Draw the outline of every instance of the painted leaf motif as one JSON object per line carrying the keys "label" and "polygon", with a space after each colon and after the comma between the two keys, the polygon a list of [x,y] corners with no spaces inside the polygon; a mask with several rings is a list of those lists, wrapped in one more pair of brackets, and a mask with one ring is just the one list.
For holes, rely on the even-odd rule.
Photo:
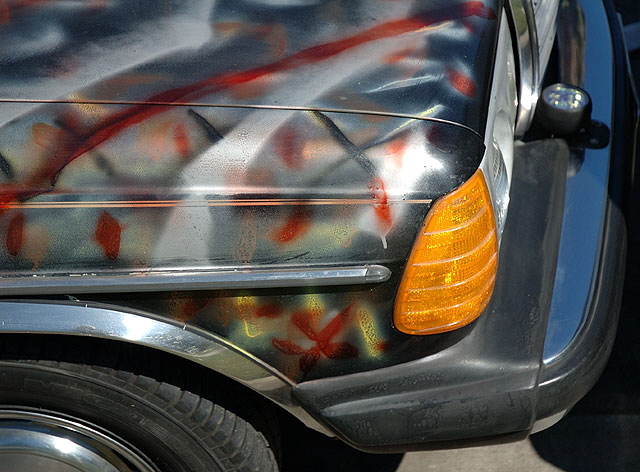
{"label": "painted leaf motif", "polygon": [[318,340],[316,334],[309,322],[310,314],[308,311],[304,310],[295,313],[292,317],[292,321],[295,326],[307,336],[310,340],[314,341]]}
{"label": "painted leaf motif", "polygon": [[24,240],[24,216],[21,212],[12,217],[9,223],[6,236],[5,243],[8,251],[12,256],[17,256],[23,246]]}
{"label": "painted leaf motif", "polygon": [[174,140],[175,148],[178,154],[184,159],[189,158],[191,151],[191,146],[189,141],[189,137],[186,129],[184,125],[180,124],[174,128]]}
{"label": "painted leaf motif", "polygon": [[281,340],[274,338],[272,341],[272,345],[277,349],[285,354],[290,355],[299,355],[305,352],[301,347],[290,341],[285,340]]}
{"label": "painted leaf motif", "polygon": [[304,206],[297,206],[291,213],[280,227],[276,229],[272,236],[272,239],[277,242],[283,244],[291,242],[303,236],[311,226],[312,213],[310,207]]}
{"label": "painted leaf motif", "polygon": [[318,337],[320,341],[325,342],[325,343],[329,341],[343,329],[345,323],[348,316],[349,316],[352,305],[349,305],[331,320],[327,326],[323,329]]}
{"label": "painted leaf motif", "polygon": [[302,166],[303,160],[303,152],[304,142],[298,135],[295,129],[291,127],[284,127],[275,134],[273,141],[276,151],[287,168],[292,169],[298,169]]}
{"label": "painted leaf motif", "polygon": [[95,238],[99,245],[101,246],[106,257],[112,260],[116,259],[119,255],[121,239],[122,227],[114,217],[106,211],[103,211],[100,216],[97,223],[95,233]]}
{"label": "painted leaf motif", "polygon": [[448,79],[453,88],[462,94],[468,97],[472,97],[476,94],[477,88],[472,78],[463,73],[450,68],[447,71]]}

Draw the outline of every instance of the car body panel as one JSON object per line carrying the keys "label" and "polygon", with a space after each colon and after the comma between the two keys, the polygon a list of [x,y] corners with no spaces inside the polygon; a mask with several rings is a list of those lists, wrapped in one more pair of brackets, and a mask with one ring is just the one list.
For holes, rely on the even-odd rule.
{"label": "car body panel", "polygon": [[[484,128],[500,4],[491,2],[217,2],[196,0],[187,2],[108,2],[94,5],[81,2],[9,3],[1,30],[5,71],[0,77],[0,214],[2,295],[47,294],[73,295],[91,300],[121,304],[207,329],[273,366],[294,381],[352,373],[415,359],[459,338],[459,334],[418,341],[394,330],[391,320],[394,296],[407,255],[433,201],[461,185],[477,170],[484,155]],[[345,278],[328,287],[319,275],[324,269],[338,273],[375,266],[388,274],[373,285],[367,280]],[[270,275],[307,271],[292,288],[267,288]],[[159,293],[122,295],[120,288],[127,277],[144,282],[126,291],[154,290]],[[225,274],[250,274],[238,288]],[[196,292],[184,284],[199,277],[203,280]]]}

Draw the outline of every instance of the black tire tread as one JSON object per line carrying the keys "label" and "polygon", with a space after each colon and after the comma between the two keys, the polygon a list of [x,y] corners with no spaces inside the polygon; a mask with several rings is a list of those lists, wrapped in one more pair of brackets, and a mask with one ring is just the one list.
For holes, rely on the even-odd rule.
{"label": "black tire tread", "polygon": [[[28,350],[7,359],[6,350],[0,358],[0,367],[9,365],[20,366],[28,365],[37,368],[45,369],[83,379],[125,392],[153,409],[162,411],[178,423],[207,450],[211,452],[224,471],[233,472],[276,472],[278,468],[274,454],[263,434],[242,418],[207,399],[168,383],[158,381],[150,377],[115,368],[74,362],[51,360],[51,353],[42,360],[43,350]],[[108,353],[111,361],[123,359],[120,354]]]}

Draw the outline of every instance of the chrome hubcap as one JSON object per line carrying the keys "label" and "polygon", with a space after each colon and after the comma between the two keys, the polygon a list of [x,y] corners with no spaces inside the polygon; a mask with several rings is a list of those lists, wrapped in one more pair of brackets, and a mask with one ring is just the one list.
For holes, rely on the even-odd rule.
{"label": "chrome hubcap", "polygon": [[24,410],[0,410],[0,472],[30,471],[65,472],[158,472],[143,456],[126,443],[91,426],[53,414]]}

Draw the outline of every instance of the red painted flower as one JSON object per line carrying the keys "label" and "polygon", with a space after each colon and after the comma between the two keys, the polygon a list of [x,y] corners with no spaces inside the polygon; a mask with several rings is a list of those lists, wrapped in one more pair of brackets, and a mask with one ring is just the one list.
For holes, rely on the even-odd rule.
{"label": "red painted flower", "polygon": [[331,342],[344,328],[352,307],[351,304],[337,315],[317,334],[309,321],[311,314],[307,311],[299,311],[292,316],[292,323],[309,339],[315,342],[314,346],[307,350],[290,341],[286,340],[272,339],[272,345],[278,350],[288,355],[301,355],[299,363],[301,371],[306,375],[313,369],[320,358],[323,355],[330,359],[343,359],[356,357],[359,354],[357,348],[346,342]]}

